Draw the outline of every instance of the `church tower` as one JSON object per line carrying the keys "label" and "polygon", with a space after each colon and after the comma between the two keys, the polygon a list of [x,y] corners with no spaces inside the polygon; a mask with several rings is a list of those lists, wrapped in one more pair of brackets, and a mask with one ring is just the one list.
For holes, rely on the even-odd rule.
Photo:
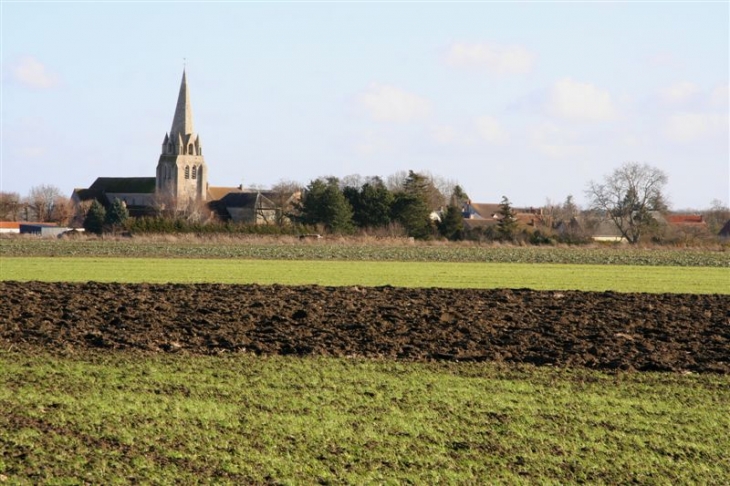
{"label": "church tower", "polygon": [[170,198],[180,205],[190,201],[205,201],[207,193],[207,167],[204,160],[200,138],[194,131],[189,91],[184,70],[171,129],[164,137],[161,153],[157,167],[155,192],[158,197]]}

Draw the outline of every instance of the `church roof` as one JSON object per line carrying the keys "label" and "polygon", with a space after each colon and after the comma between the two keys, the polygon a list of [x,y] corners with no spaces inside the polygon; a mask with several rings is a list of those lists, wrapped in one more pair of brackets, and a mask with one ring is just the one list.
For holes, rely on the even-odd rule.
{"label": "church roof", "polygon": [[136,193],[138,194],[155,192],[156,177],[99,177],[89,188],[89,190],[107,193]]}
{"label": "church roof", "polygon": [[192,110],[190,100],[189,90],[187,84],[185,71],[183,71],[182,79],[178,98],[170,135],[170,139],[176,139],[176,135],[185,135],[194,133]]}

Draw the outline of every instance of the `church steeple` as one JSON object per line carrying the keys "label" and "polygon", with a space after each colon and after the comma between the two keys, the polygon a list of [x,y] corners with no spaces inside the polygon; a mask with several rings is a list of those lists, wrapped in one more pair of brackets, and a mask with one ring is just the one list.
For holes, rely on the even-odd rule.
{"label": "church steeple", "polygon": [[194,133],[192,111],[188,86],[187,87],[186,72],[184,69],[174,116],[170,133],[170,138],[177,141],[178,135],[183,136]]}
{"label": "church steeple", "polygon": [[156,193],[160,198],[173,200],[179,205],[191,200],[205,201],[207,193],[207,168],[203,156],[200,138],[194,131],[191,104],[185,69],[184,69],[171,129],[165,136],[163,140],[161,153],[157,168],[156,181]]}

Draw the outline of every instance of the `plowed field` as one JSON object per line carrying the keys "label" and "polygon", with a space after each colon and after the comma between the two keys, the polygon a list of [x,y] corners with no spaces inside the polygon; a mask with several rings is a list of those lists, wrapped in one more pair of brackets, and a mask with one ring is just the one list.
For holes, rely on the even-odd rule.
{"label": "plowed field", "polygon": [[247,352],[265,355],[278,354],[344,356],[409,360],[494,361],[601,369],[681,371],[730,373],[730,296],[710,295],[598,293],[571,291],[412,289],[387,287],[350,287],[229,285],[134,284],[10,282],[0,282],[0,346],[4,349],[46,350],[53,352],[82,352],[88,349],[131,350],[209,354],[228,352]]}

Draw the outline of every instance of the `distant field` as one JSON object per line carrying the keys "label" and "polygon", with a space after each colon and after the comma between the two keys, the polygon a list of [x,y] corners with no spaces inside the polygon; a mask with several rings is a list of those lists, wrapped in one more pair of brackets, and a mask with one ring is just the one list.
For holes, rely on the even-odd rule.
{"label": "distant field", "polygon": [[61,358],[0,352],[0,477],[12,484],[197,483],[202,480],[223,484],[396,484],[577,483],[610,484],[729,484],[730,472],[726,451],[730,450],[730,383],[726,376],[642,373],[609,375],[581,370],[503,367],[491,364],[423,364],[334,359],[263,358],[246,355],[214,357],[108,354]]}
{"label": "distant field", "polygon": [[406,244],[402,241],[373,242],[345,241],[335,242],[328,240],[299,242],[295,239],[264,241],[258,239],[198,238],[167,241],[156,238],[148,240],[128,239],[84,240],[48,240],[21,238],[2,238],[0,242],[0,257],[52,256],[57,257],[134,257],[157,258],[202,258],[258,260],[397,261],[406,262],[462,262],[619,265],[654,266],[696,266],[730,268],[730,251],[692,249],[634,248],[623,246],[593,247],[533,247],[483,246],[464,244],[422,243]]}
{"label": "distant field", "polygon": [[263,260],[217,259],[44,257],[3,257],[0,261],[0,279],[24,281],[88,281],[137,283],[142,282],[158,283],[167,282],[189,283],[200,282],[277,284],[290,285],[315,284],[329,286],[357,285],[372,286],[390,285],[408,287],[483,288],[529,288],[537,290],[568,290],[670,293],[707,293],[730,294],[730,268],[693,267],[501,263],[469,263],[419,262]]}

